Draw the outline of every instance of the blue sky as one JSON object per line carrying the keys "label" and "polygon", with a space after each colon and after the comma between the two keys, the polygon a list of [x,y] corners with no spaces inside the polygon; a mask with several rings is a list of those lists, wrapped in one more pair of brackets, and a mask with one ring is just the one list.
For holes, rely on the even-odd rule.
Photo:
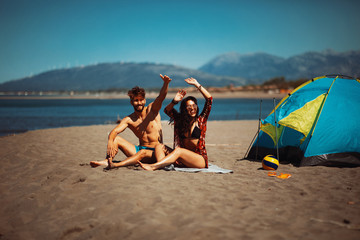
{"label": "blue sky", "polygon": [[303,0],[299,1],[261,0],[246,1],[240,0],[205,0],[158,1],[154,0],[93,0],[0,0],[0,82],[24,77],[59,68],[72,67],[107,62],[149,62],[171,64],[192,68],[198,68],[220,54],[231,52],[245,53],[264,52],[283,57],[288,57],[308,51],[322,51],[330,48],[336,51],[360,50],[360,1],[344,0],[313,1]]}

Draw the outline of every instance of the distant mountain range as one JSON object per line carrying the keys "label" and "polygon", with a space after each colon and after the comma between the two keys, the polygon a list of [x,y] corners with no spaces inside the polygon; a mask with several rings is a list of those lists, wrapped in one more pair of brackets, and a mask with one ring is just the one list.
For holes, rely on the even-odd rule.
{"label": "distant mountain range", "polygon": [[205,86],[226,86],[232,84],[236,86],[251,84],[260,84],[267,80],[276,77],[284,77],[288,80],[294,80],[302,78],[309,79],[327,74],[341,74],[356,77],[360,77],[360,51],[352,51],[339,53],[331,50],[327,50],[322,52],[309,52],[288,58],[283,58],[265,53],[244,54],[234,53],[227,53],[216,57],[203,66],[196,70],[173,65],[146,63],[108,63],[48,71],[34,76],[6,82],[0,85],[0,91],[8,92],[11,91],[59,91],[63,90],[67,91],[71,90],[78,91],[120,89],[127,89],[137,85],[147,88],[158,88],[162,86],[162,81],[158,74],[165,74],[170,76],[173,80],[171,84],[172,87],[179,87],[186,86],[184,79],[190,76],[199,79]]}
{"label": "distant mountain range", "polygon": [[192,77],[199,79],[208,86],[242,85],[246,84],[246,80],[240,77],[220,76],[203,72],[196,70],[172,65],[145,63],[105,63],[95,65],[56,70],[45,72],[34,76],[11,81],[0,84],[0,91],[67,91],[71,90],[78,91],[98,90],[119,89],[128,89],[137,85],[146,88],[160,88],[163,82],[159,74],[167,75],[172,78],[171,87],[177,87],[186,86],[185,78]]}
{"label": "distant mountain range", "polygon": [[271,78],[283,76],[288,80],[295,80],[303,78],[310,79],[319,76],[330,74],[340,74],[355,77],[360,77],[360,51],[338,52],[331,50],[327,50],[322,52],[309,52],[288,58],[283,58],[265,53],[244,54],[234,53],[228,53],[218,56],[203,66],[199,68],[199,70],[217,75],[236,76],[240,76],[252,83],[261,83]]}

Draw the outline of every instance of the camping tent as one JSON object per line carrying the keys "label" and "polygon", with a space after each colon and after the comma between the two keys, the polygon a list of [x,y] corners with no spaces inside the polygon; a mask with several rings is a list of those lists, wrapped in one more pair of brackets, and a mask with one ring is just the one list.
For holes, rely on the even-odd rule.
{"label": "camping tent", "polygon": [[263,120],[255,142],[251,146],[247,159],[256,159],[260,160],[265,156],[269,154],[278,155],[279,159],[281,163],[290,162],[297,166],[312,166],[316,165],[335,166],[360,166],[360,80],[344,76],[332,76],[328,75],[309,80],[294,90],[280,101],[272,112]]}

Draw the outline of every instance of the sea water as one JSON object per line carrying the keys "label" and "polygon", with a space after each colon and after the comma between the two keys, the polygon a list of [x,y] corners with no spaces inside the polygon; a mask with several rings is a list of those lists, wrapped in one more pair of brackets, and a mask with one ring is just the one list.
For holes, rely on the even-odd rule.
{"label": "sea water", "polygon": [[[117,120],[123,118],[134,111],[128,99],[31,99],[0,99],[0,136],[10,135],[11,134],[25,132],[29,130],[75,126],[81,126],[101,124],[116,124]],[[208,120],[258,120],[260,109],[260,99],[214,99],[211,112]],[[262,118],[265,118],[272,110],[274,106],[273,99],[264,99],[262,102]],[[169,118],[163,111],[164,108],[172,99],[166,99],[160,112],[162,120],[169,120]],[[199,99],[198,102],[201,112],[204,104],[204,99]],[[147,99],[147,103],[153,102],[153,99]],[[175,106],[178,110],[179,105]]]}

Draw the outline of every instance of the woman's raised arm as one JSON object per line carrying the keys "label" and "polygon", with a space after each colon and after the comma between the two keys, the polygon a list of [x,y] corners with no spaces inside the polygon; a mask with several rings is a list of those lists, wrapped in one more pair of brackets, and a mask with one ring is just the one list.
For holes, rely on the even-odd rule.
{"label": "woman's raised arm", "polygon": [[175,96],[173,100],[166,106],[164,110],[165,112],[166,113],[170,113],[174,106],[175,105],[181,101],[184,97],[186,95],[186,91],[182,89],[178,91]]}
{"label": "woman's raised arm", "polygon": [[191,77],[192,78],[188,78],[184,80],[188,83],[188,84],[193,85],[201,92],[205,99],[208,99],[212,97],[210,93],[199,83],[198,82],[196,79]]}

